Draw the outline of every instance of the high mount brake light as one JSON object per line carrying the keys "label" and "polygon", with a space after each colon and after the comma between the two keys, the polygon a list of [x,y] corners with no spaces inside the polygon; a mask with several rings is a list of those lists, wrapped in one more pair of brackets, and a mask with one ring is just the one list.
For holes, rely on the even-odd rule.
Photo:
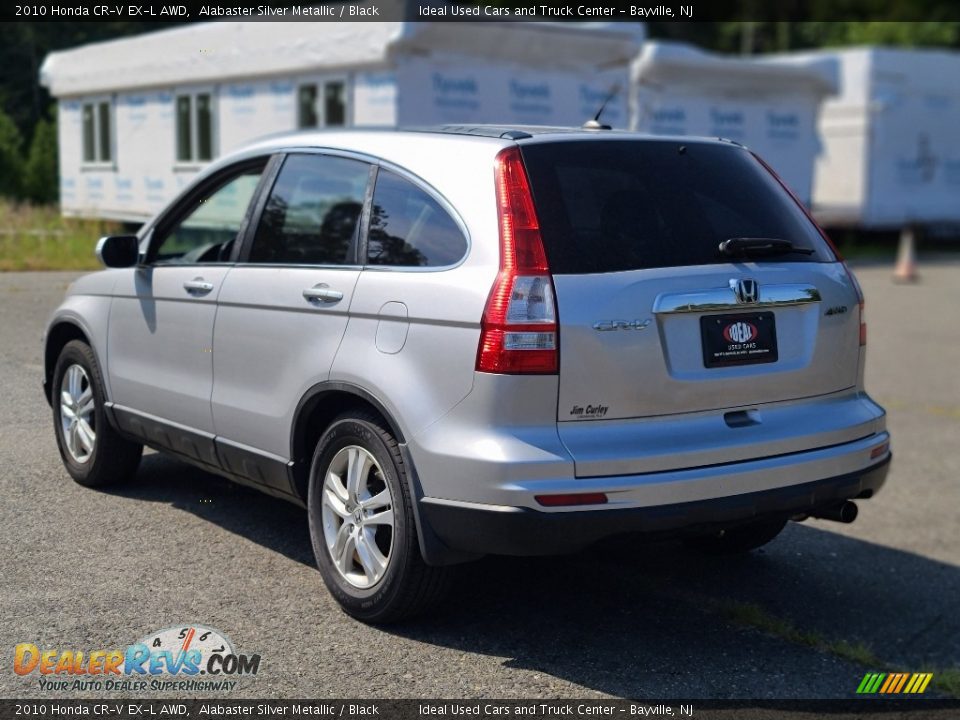
{"label": "high mount brake light", "polygon": [[505,374],[556,374],[558,370],[558,331],[554,287],[544,249],[538,220],[527,176],[519,149],[514,146],[498,153],[495,164],[495,182],[500,234],[500,269],[487,301],[481,323],[481,333],[476,364],[476,371]]}

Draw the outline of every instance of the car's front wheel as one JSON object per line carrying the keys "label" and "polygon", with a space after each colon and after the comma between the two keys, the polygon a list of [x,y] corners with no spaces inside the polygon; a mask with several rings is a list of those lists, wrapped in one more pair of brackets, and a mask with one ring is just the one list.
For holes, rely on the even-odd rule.
{"label": "car's front wheel", "polygon": [[126,440],[109,425],[105,415],[105,394],[101,373],[92,350],[85,342],[75,340],[66,344],[59,355],[52,378],[52,396],[53,416],[58,447],[65,467],[76,482],[89,487],[104,486],[128,480],[134,475],[141,459],[142,445]]}
{"label": "car's front wheel", "polygon": [[403,619],[427,611],[440,601],[448,583],[448,569],[425,565],[420,552],[406,470],[395,438],[374,414],[359,412],[340,416],[331,424],[318,443],[312,462],[308,494],[308,511],[311,539],[318,566],[328,590],[347,613],[363,621],[381,623]]}

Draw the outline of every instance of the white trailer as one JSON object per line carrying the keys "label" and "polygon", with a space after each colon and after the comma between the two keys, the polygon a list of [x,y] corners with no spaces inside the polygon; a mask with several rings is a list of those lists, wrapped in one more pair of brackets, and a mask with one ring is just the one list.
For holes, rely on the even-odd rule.
{"label": "white trailer", "polygon": [[774,64],[753,58],[738,58],[713,54],[681,43],[649,42],[632,66],[631,101],[632,129],[667,135],[693,135],[722,137],[745,145],[766,160],[802,200],[809,205],[813,185],[814,163],[821,149],[817,126],[818,113],[825,97],[836,91],[835,78],[823,68]]}
{"label": "white trailer", "polygon": [[[58,100],[61,210],[66,214],[142,221],[167,203],[209,161],[263,135],[305,127],[422,125],[444,123],[506,123],[548,125],[579,125],[595,114],[613,87],[628,85],[629,64],[642,43],[642,24],[563,23],[295,22],[214,22],[94,44],[48,55],[41,69],[41,81]],[[602,119],[615,127],[628,127],[625,92],[610,101]]]}
{"label": "white trailer", "polygon": [[871,229],[893,229],[919,225],[960,224],[960,53],[948,51],[891,49],[870,47],[835,51],[822,51],[775,57],[770,62],[835,72],[839,77],[840,93],[825,102],[819,125],[825,150],[817,159],[813,197],[814,214],[825,225]]}

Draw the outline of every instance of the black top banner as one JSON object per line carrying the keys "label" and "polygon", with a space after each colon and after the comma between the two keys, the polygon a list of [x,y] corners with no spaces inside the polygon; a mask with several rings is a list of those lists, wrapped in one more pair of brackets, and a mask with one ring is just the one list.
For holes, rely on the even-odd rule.
{"label": "black top banner", "polygon": [[503,699],[439,700],[274,700],[270,699],[146,700],[110,698],[99,700],[43,699],[0,700],[0,717],[5,719],[58,720],[75,717],[109,718],[113,720],[142,720],[146,718],[178,718],[251,720],[262,718],[324,718],[328,720],[514,720],[575,720],[609,718],[627,720],[823,720],[956,720],[960,701],[930,700],[898,701],[894,700],[700,701],[606,700],[565,699],[561,700]]}
{"label": "black top banner", "polygon": [[[745,0],[681,0],[675,3],[645,4],[623,0],[590,0],[583,2],[563,2],[539,0],[494,0],[478,3],[441,0],[357,0],[328,3],[257,0],[90,0],[82,2],[64,0],[4,3],[0,12],[1,21],[80,22],[128,21],[179,22],[199,22],[221,20],[252,20],[322,22],[393,21],[466,22],[518,21],[631,22],[704,22],[727,21],[794,22],[811,19],[814,2],[803,0],[758,3]],[[816,20],[843,21],[874,20],[881,12],[883,18],[900,22],[939,22],[960,20],[960,1],[916,0],[898,5],[892,16],[888,6],[875,0],[846,0],[831,4],[826,18],[823,3],[817,5]]]}

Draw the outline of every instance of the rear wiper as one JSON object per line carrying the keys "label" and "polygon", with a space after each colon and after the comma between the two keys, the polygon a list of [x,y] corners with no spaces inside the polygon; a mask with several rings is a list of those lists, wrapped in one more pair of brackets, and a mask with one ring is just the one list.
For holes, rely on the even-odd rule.
{"label": "rear wiper", "polygon": [[806,255],[814,255],[814,250],[808,248],[798,247],[788,240],[773,238],[759,238],[739,237],[725,240],[719,244],[719,250],[722,255],[736,257],[751,255],[763,255],[768,256],[794,253]]}

